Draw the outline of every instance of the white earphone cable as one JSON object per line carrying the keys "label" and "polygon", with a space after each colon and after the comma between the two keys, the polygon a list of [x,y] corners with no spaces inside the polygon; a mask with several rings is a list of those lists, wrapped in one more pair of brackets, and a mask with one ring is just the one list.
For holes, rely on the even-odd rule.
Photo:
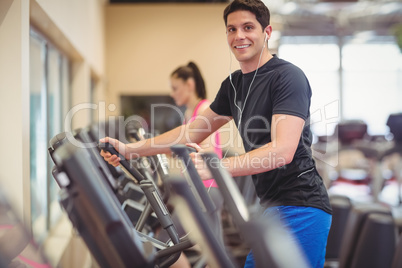
{"label": "white earphone cable", "polygon": [[[232,80],[232,74],[231,70],[232,56],[231,50],[229,49],[230,62],[229,67],[229,76],[230,84],[231,84],[234,91],[234,99],[233,101],[235,106],[239,111],[238,130],[240,136],[240,124],[242,119],[242,115],[248,99],[249,94],[251,90],[252,85],[254,81],[258,71],[262,56],[266,44],[267,38],[264,42],[264,43],[263,47],[260,53],[259,59],[255,73],[249,86],[243,106],[243,109],[238,105],[236,103],[237,96],[237,92]],[[227,150],[224,155],[223,158],[225,158],[229,150]],[[236,137],[237,139],[237,134]]]}
{"label": "white earphone cable", "polygon": [[265,43],[264,41],[264,45],[260,53],[259,59],[256,70],[253,77],[248,89],[243,106],[243,109],[240,108],[236,103],[237,96],[237,92],[235,87],[232,81],[231,74],[231,69],[230,71],[231,65],[231,55],[230,58],[230,63],[229,70],[230,74],[229,76],[230,82],[233,88],[234,92],[234,105],[236,106],[240,113],[239,116],[238,125],[239,131],[240,133],[240,124],[242,119],[242,115],[246,105],[252,85],[258,72],[264,48],[265,48]]}

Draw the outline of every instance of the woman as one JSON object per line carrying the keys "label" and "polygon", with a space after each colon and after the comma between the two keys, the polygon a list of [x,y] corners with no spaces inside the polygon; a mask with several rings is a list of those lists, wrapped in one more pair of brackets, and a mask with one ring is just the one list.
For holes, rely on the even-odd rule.
{"label": "woman", "polygon": [[[193,121],[197,115],[198,115],[208,107],[210,103],[206,98],[206,89],[204,80],[198,67],[195,63],[189,62],[187,65],[179,67],[173,71],[170,77],[170,81],[172,90],[170,95],[174,100],[177,106],[185,107],[184,120],[183,124]],[[220,234],[223,243],[221,219],[220,218],[223,205],[223,199],[217,187],[217,185],[214,179],[203,180],[204,185],[207,189],[210,196],[216,208],[219,219],[219,226],[215,226],[215,232]],[[215,132],[198,145],[202,148],[203,152],[208,151],[215,152],[220,159],[222,156],[222,150],[220,144],[220,137],[219,132]],[[172,267],[182,267],[189,266],[187,259],[182,255],[180,258]]]}
{"label": "woman", "polygon": [[[195,63],[190,62],[185,66],[181,66],[172,72],[170,79],[172,91],[170,95],[174,100],[177,106],[183,106],[186,108],[184,116],[185,119],[183,123],[184,124],[188,123],[194,120],[196,116],[200,114],[208,107],[210,103],[206,98],[206,90],[204,80],[199,69]],[[219,132],[215,132],[208,138],[198,145],[205,151],[214,151],[221,159],[222,155],[222,150],[220,144],[220,137]],[[206,180],[204,183],[206,187],[217,187],[216,183],[212,180],[210,181]]]}

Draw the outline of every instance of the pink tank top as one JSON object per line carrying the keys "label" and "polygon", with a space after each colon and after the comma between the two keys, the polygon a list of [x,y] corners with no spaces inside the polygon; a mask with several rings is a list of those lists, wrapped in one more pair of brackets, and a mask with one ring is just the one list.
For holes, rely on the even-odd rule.
{"label": "pink tank top", "polygon": [[[217,131],[213,134],[215,134],[215,141],[214,152],[219,156],[217,157],[222,158],[222,148],[220,148],[220,136],[219,131]],[[203,104],[209,101],[206,99],[204,99],[199,102],[195,108],[191,117],[188,123],[193,122],[196,117],[198,113],[198,111],[202,104]],[[218,186],[214,179],[211,179],[207,180],[203,180],[204,186],[208,188],[211,187],[218,187]]]}

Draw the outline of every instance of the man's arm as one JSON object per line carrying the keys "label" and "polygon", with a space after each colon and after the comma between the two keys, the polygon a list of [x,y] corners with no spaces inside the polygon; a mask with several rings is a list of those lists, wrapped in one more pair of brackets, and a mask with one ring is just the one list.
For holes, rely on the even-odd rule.
{"label": "man's arm", "polygon": [[[271,142],[257,149],[251,151],[242,155],[222,159],[222,166],[234,177],[250,175],[261,173],[275,169],[287,164],[292,161],[298,145],[305,122],[302,118],[296,116],[281,114],[277,114],[272,117],[271,132]],[[197,156],[196,164],[198,171],[203,179],[209,179],[210,174],[205,168],[204,164],[199,161]]]}
{"label": "man's arm", "polygon": [[[142,156],[146,156],[170,152],[170,147],[176,144],[195,143],[199,143],[206,139],[208,136],[226,123],[232,119],[229,117],[220,116],[214,112],[208,107],[193,121],[189,124],[183,125],[160,135],[146,140],[128,144],[124,144],[114,139],[108,138],[101,139],[101,142],[109,142],[122,154],[128,159],[134,158]],[[113,156],[106,152],[101,152],[101,155],[112,165],[118,165],[119,160],[117,156]]]}

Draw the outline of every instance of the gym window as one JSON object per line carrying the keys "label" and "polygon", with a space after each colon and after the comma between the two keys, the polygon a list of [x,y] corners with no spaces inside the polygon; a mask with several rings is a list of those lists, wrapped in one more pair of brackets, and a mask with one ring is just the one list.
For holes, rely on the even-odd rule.
{"label": "gym window", "polygon": [[62,131],[63,123],[64,118],[71,106],[70,81],[70,64],[68,58],[36,31],[31,28],[30,35],[30,149],[30,161],[31,209],[32,229],[35,240],[40,241],[45,238],[47,232],[58,219],[61,215],[60,206],[57,199],[58,187],[53,178],[51,172],[52,165],[47,149],[49,146],[48,142],[53,136]]}
{"label": "gym window", "polygon": [[282,36],[278,52],[280,57],[297,65],[304,71],[309,80],[313,91],[311,109],[311,126],[313,133],[319,136],[332,135],[336,125],[340,120],[357,119],[364,120],[368,125],[368,134],[373,135],[388,135],[386,121],[390,113],[400,112],[400,106],[398,102],[402,97],[402,55],[393,36],[379,36],[368,33],[361,33],[356,35],[339,38],[335,36]]}

